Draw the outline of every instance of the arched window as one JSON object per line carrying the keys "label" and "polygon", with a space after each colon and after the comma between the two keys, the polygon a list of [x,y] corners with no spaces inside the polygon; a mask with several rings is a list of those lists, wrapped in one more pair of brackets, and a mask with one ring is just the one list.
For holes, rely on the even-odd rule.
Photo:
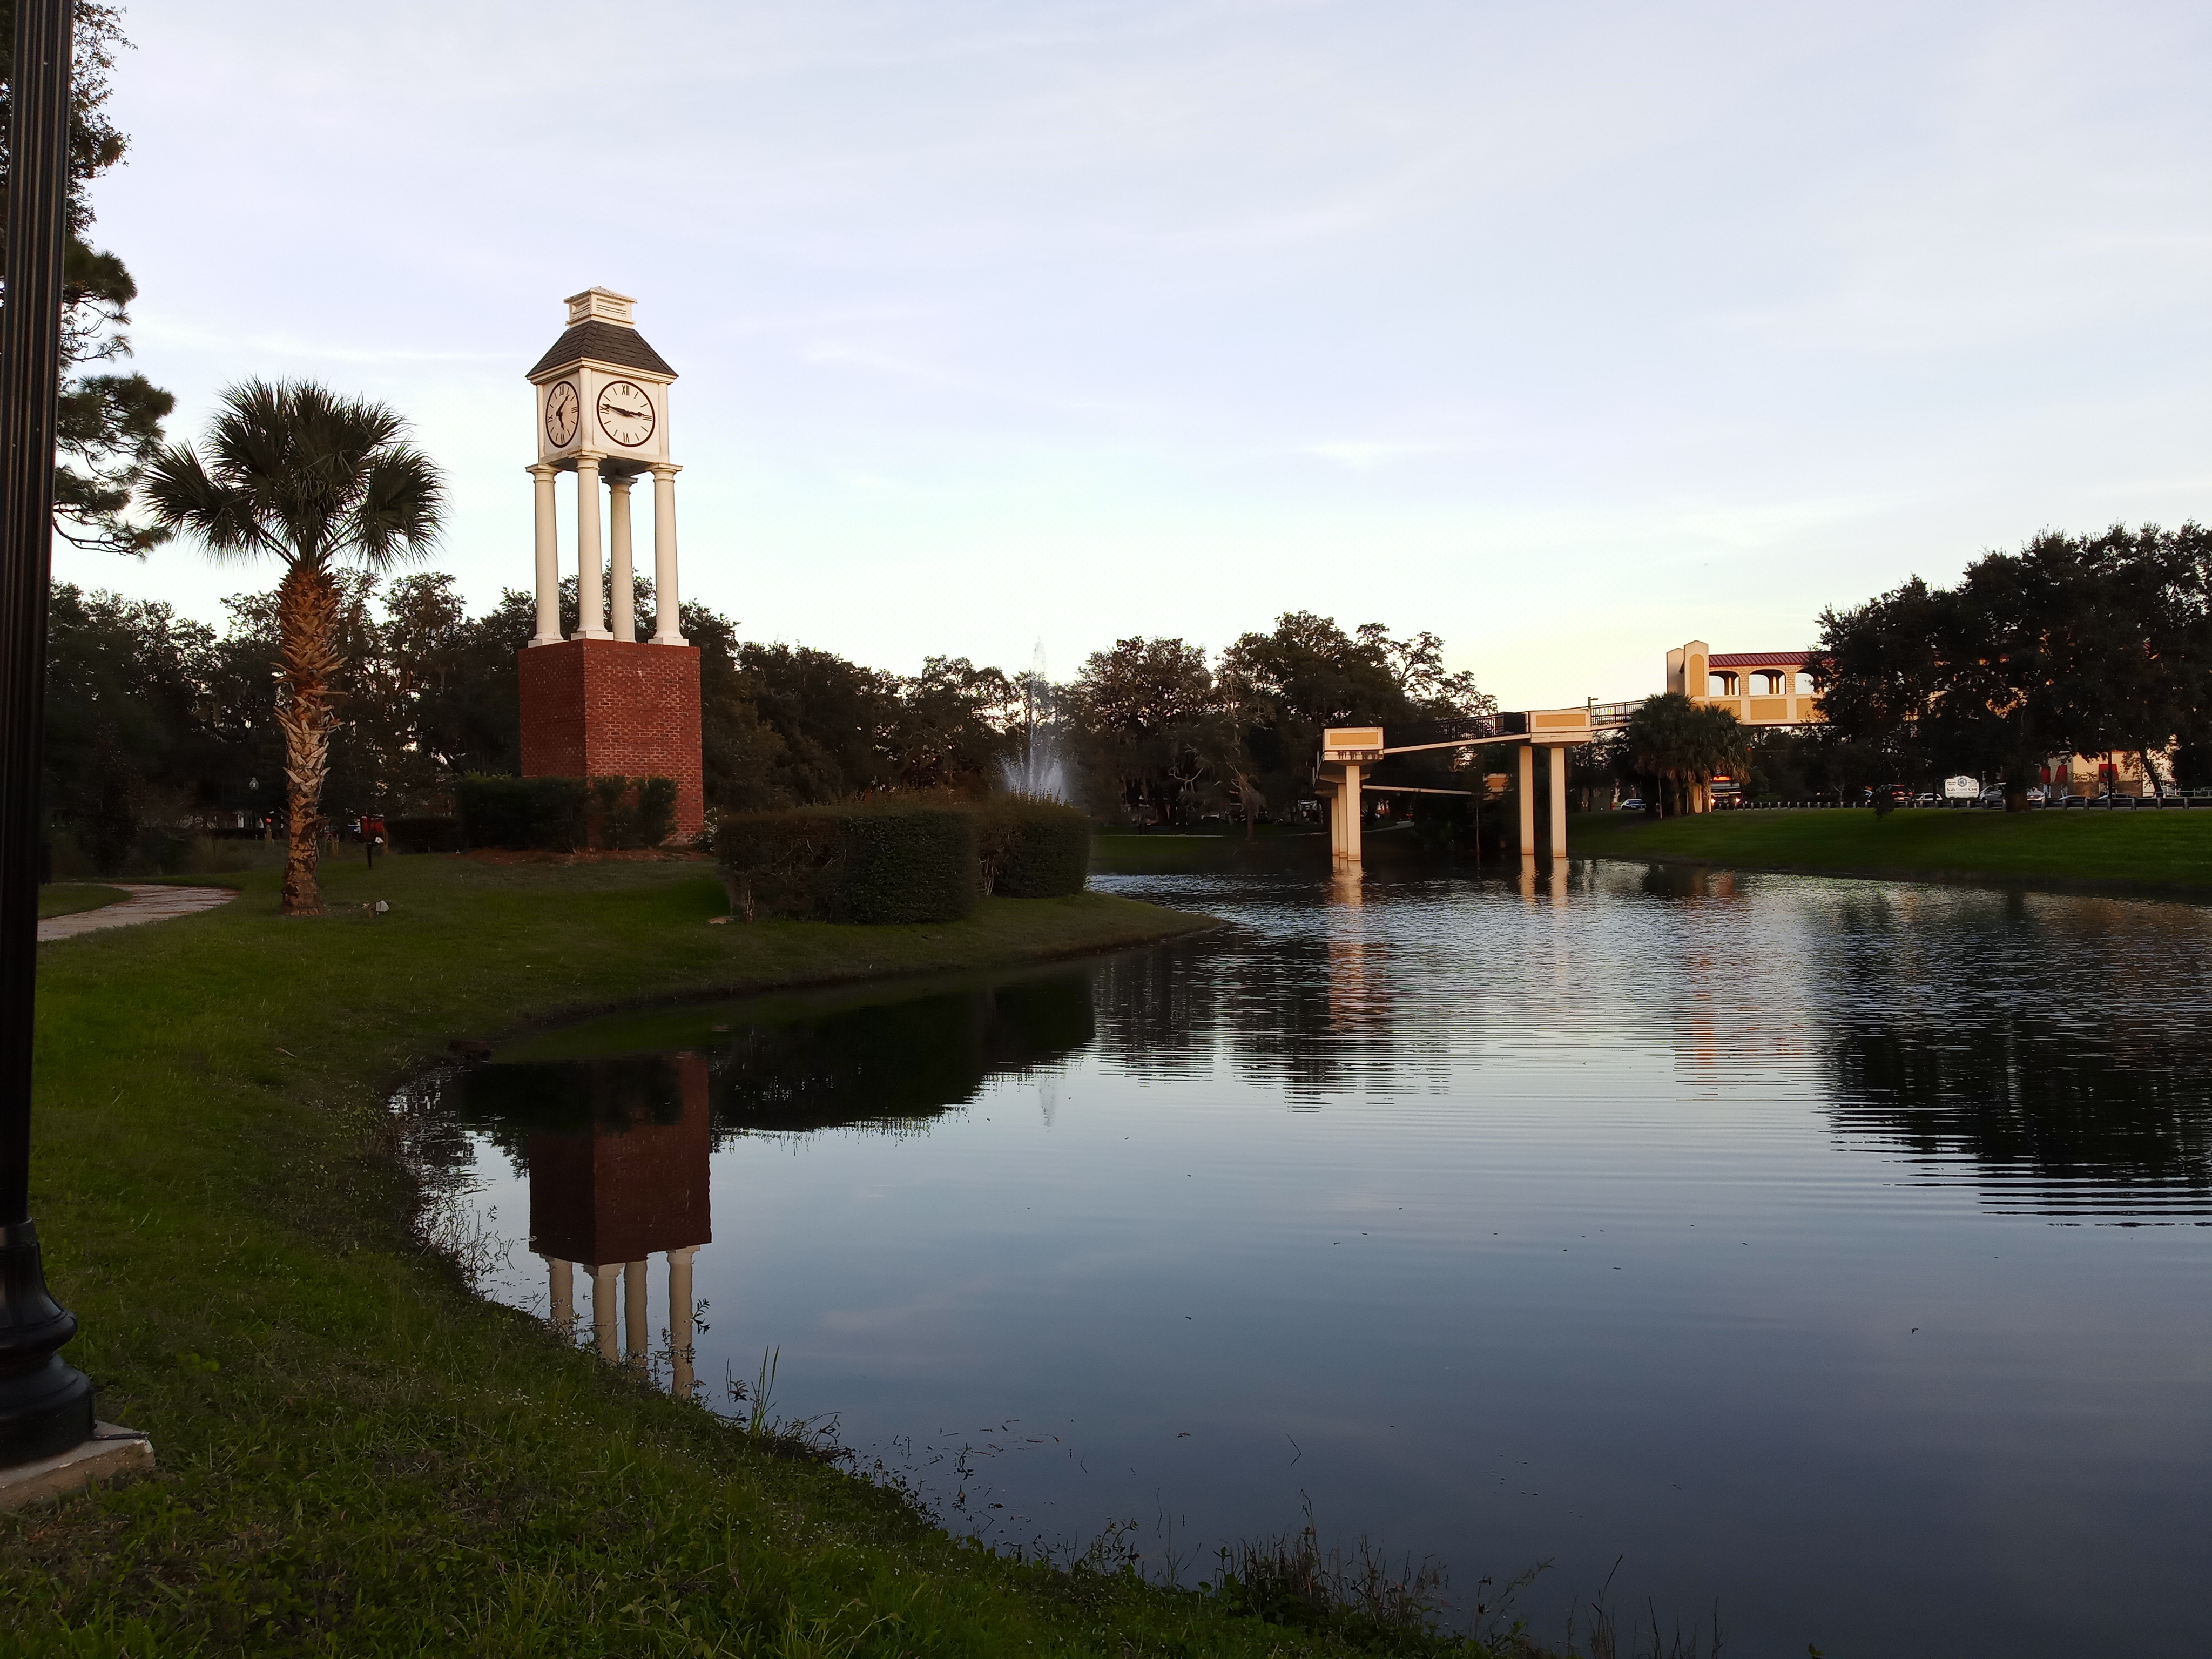
{"label": "arched window", "polygon": [[1711,673],[1709,696],[1731,697],[1737,696],[1737,677],[1734,672],[1727,671],[1717,671]]}
{"label": "arched window", "polygon": [[1759,694],[1770,696],[1780,695],[1783,691],[1784,677],[1782,672],[1776,671],[1758,671],[1755,677],[1759,683],[1758,689]]}
{"label": "arched window", "polygon": [[1809,671],[1800,670],[1795,676],[1795,685],[1798,695],[1814,695],[1814,690],[1813,676]]}

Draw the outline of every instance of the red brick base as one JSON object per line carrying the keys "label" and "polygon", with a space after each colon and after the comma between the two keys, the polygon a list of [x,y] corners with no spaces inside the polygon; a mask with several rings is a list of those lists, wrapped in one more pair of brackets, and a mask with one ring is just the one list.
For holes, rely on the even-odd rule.
{"label": "red brick base", "polygon": [[528,1139],[530,1249],[548,1257],[592,1266],[643,1261],[656,1253],[711,1243],[709,1170],[713,1139],[707,1063],[695,1054],[672,1058],[682,1110],[677,1121],[656,1123],[649,1109],[611,1099],[612,1080],[594,1071],[590,1079],[593,1123],[589,1128],[568,1133],[532,1132]]}
{"label": "red brick base", "polygon": [[521,775],[526,776],[667,776],[678,784],[675,836],[690,838],[704,829],[699,649],[693,647],[593,640],[570,640],[520,652]]}

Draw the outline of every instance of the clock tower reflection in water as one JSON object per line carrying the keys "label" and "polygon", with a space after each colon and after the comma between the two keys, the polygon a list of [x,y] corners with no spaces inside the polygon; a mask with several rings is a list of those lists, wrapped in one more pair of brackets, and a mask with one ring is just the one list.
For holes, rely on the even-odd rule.
{"label": "clock tower reflection in water", "polygon": [[[527,1135],[530,1249],[547,1261],[551,1320],[564,1333],[575,1329],[578,1269],[588,1282],[594,1338],[600,1356],[644,1370],[649,1366],[653,1322],[648,1299],[649,1260],[665,1255],[667,1269],[667,1329],[674,1390],[682,1396],[693,1392],[693,1260],[699,1248],[711,1242],[709,1164],[713,1141],[708,1063],[695,1053],[611,1061],[558,1068],[565,1091],[581,1081],[589,1095]],[[543,1079],[556,1068],[526,1067]]]}
{"label": "clock tower reflection in water", "polygon": [[[635,329],[632,297],[595,286],[568,299],[568,326],[526,376],[534,388],[538,458],[528,468],[535,490],[535,631],[520,661],[523,776],[668,776],[678,787],[674,830],[682,837],[704,828],[698,653],[681,634],[675,490],[679,467],[671,460],[669,402],[676,372]],[[639,640],[631,514],[632,489],[649,476],[653,499],[653,630],[649,640]],[[562,638],[557,488],[562,474],[574,476],[578,609],[574,631]]]}

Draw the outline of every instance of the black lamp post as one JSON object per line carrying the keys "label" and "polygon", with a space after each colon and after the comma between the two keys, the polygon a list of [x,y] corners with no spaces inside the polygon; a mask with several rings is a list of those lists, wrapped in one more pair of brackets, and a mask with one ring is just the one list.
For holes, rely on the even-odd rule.
{"label": "black lamp post", "polygon": [[16,0],[3,297],[0,295],[0,1468],[69,1450],[93,1436],[93,1398],[88,1379],[58,1357],[77,1323],[46,1291],[28,1193],[43,703],[70,117],[72,0]]}

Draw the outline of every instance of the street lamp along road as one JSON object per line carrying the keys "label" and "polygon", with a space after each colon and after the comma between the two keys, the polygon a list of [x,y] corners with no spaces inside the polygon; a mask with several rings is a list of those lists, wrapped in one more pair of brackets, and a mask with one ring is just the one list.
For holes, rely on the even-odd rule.
{"label": "street lamp along road", "polygon": [[[4,298],[0,303],[0,1505],[67,1488],[102,1459],[97,1454],[90,1381],[58,1356],[78,1322],[48,1294],[28,1200],[43,697],[60,352],[72,58],[72,0],[16,0]],[[128,1442],[143,1462],[145,1442]]]}

